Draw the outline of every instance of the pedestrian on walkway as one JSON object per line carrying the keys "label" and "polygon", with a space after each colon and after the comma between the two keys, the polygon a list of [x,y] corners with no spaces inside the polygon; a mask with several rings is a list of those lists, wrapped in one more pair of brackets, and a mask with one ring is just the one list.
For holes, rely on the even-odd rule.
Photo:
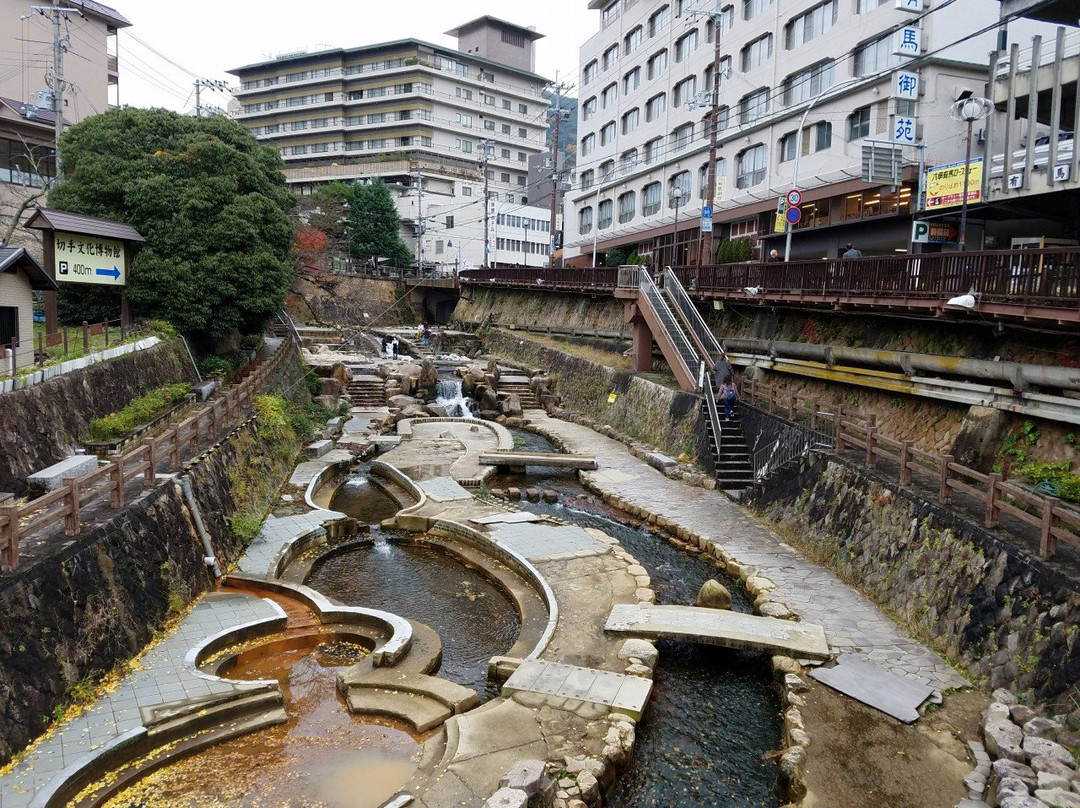
{"label": "pedestrian on walkway", "polygon": [[392,357],[396,361],[399,357],[399,341],[395,336],[391,341],[390,345]]}
{"label": "pedestrian on walkway", "polygon": [[738,399],[738,393],[737,388],[732,378],[728,376],[723,381],[718,390],[718,399],[723,403],[724,411],[724,420],[729,421],[733,413],[735,403]]}
{"label": "pedestrian on walkway", "polygon": [[423,347],[429,347],[431,340],[431,331],[428,325],[426,323],[422,325],[422,329]]}
{"label": "pedestrian on walkway", "polygon": [[847,243],[845,252],[843,253],[842,258],[846,259],[861,258],[863,254],[851,243]]}
{"label": "pedestrian on walkway", "polygon": [[389,354],[389,338],[383,334],[380,339],[381,344],[380,349],[380,354],[385,356]]}

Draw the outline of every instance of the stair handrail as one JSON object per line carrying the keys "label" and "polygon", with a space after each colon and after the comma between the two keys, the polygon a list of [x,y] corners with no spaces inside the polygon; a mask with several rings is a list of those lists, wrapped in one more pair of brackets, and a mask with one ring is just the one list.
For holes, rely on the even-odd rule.
{"label": "stair handrail", "polygon": [[714,476],[716,476],[720,459],[722,426],[720,421],[719,410],[716,400],[715,393],[710,386],[704,386],[702,392],[706,403],[710,427],[712,431],[715,447]]}
{"label": "stair handrail", "polygon": [[[707,361],[718,355],[727,359],[726,352],[704,320],[697,308],[670,266],[664,269],[664,280],[663,287],[664,291],[683,316],[683,320],[696,340],[700,349],[705,352]],[[711,369],[712,362],[708,362]]]}
{"label": "stair handrail", "polygon": [[[689,375],[693,376],[698,365],[703,359],[696,348],[688,338],[680,326],[677,319],[652,280],[648,271],[642,268],[639,274],[639,290],[656,312],[657,318],[686,368]],[[671,324],[670,328],[665,322],[665,315]],[[705,357],[705,361],[712,361]]]}

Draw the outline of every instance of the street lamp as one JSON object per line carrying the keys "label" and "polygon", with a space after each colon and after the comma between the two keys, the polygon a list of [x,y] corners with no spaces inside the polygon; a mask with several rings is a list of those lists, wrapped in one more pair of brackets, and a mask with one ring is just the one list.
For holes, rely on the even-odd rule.
{"label": "street lamp", "polygon": [[963,252],[966,248],[966,231],[972,134],[973,123],[988,116],[993,107],[992,102],[985,98],[977,97],[970,97],[960,100],[953,104],[949,112],[950,117],[956,120],[967,122],[964,178],[961,208],[961,217],[959,235],[959,251]]}
{"label": "street lamp", "polygon": [[675,185],[672,190],[671,195],[675,210],[675,215],[673,233],[673,251],[671,265],[672,267],[677,266],[677,253],[678,221],[679,209],[684,193],[684,189],[679,185]]}
{"label": "street lamp", "polygon": [[[856,77],[825,88],[812,99],[801,117],[799,125],[795,135],[795,155],[793,163],[793,174],[791,189],[798,189],[799,165],[802,147],[802,133],[808,115],[814,106],[832,92],[849,85],[864,81],[863,77]],[[786,237],[785,241],[784,262],[790,261],[790,257],[792,238],[792,224],[786,220],[785,225]]]}

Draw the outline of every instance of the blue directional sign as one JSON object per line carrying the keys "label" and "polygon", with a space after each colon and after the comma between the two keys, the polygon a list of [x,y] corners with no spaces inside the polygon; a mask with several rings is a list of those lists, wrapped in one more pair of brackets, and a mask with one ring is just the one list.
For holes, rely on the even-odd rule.
{"label": "blue directional sign", "polygon": [[104,268],[95,268],[95,274],[99,276],[111,276],[114,282],[119,279],[121,272],[120,274],[119,268],[114,266],[112,269]]}
{"label": "blue directional sign", "polygon": [[712,232],[713,228],[713,224],[712,220],[713,210],[711,206],[705,205],[702,209],[701,232]]}

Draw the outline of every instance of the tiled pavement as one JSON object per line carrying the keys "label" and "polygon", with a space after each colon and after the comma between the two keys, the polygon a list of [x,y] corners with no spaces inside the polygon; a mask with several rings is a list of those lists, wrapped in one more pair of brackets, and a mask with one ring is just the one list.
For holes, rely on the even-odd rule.
{"label": "tiled pavement", "polygon": [[547,417],[542,410],[528,410],[527,419],[562,440],[568,451],[595,454],[600,465],[599,471],[581,473],[600,490],[640,504],[652,512],[716,542],[743,565],[755,567],[779,587],[773,596],[807,621],[824,626],[830,645],[838,651],[855,654],[894,672],[943,690],[970,684],[929,649],[909,637],[877,607],[830,572],[801,555],[755,521],[720,492],[690,487],[668,478],[631,455],[624,444],[605,437],[584,426]]}
{"label": "tiled pavement", "polygon": [[259,577],[267,576],[283,545],[293,538],[307,532],[335,519],[347,517],[344,513],[320,509],[297,515],[279,518],[272,516],[268,516],[258,536],[250,543],[236,570],[241,574]]}
{"label": "tiled pavement", "polygon": [[610,550],[609,546],[599,541],[582,528],[570,525],[557,526],[528,523],[492,524],[491,530],[497,543],[531,560],[550,559],[562,557],[587,556],[606,553]]}
{"label": "tiled pavement", "polygon": [[79,758],[128,731],[142,725],[140,709],[179,699],[200,697],[233,691],[237,686],[196,676],[184,663],[190,649],[208,637],[230,627],[280,615],[280,609],[268,601],[248,595],[213,593],[203,598],[174,633],[160,642],[142,658],[139,669],[125,677],[115,691],[101,698],[95,706],[65,724],[43,741],[15,766],[12,772],[0,778],[0,808],[22,808],[30,803],[35,793],[56,774]]}

